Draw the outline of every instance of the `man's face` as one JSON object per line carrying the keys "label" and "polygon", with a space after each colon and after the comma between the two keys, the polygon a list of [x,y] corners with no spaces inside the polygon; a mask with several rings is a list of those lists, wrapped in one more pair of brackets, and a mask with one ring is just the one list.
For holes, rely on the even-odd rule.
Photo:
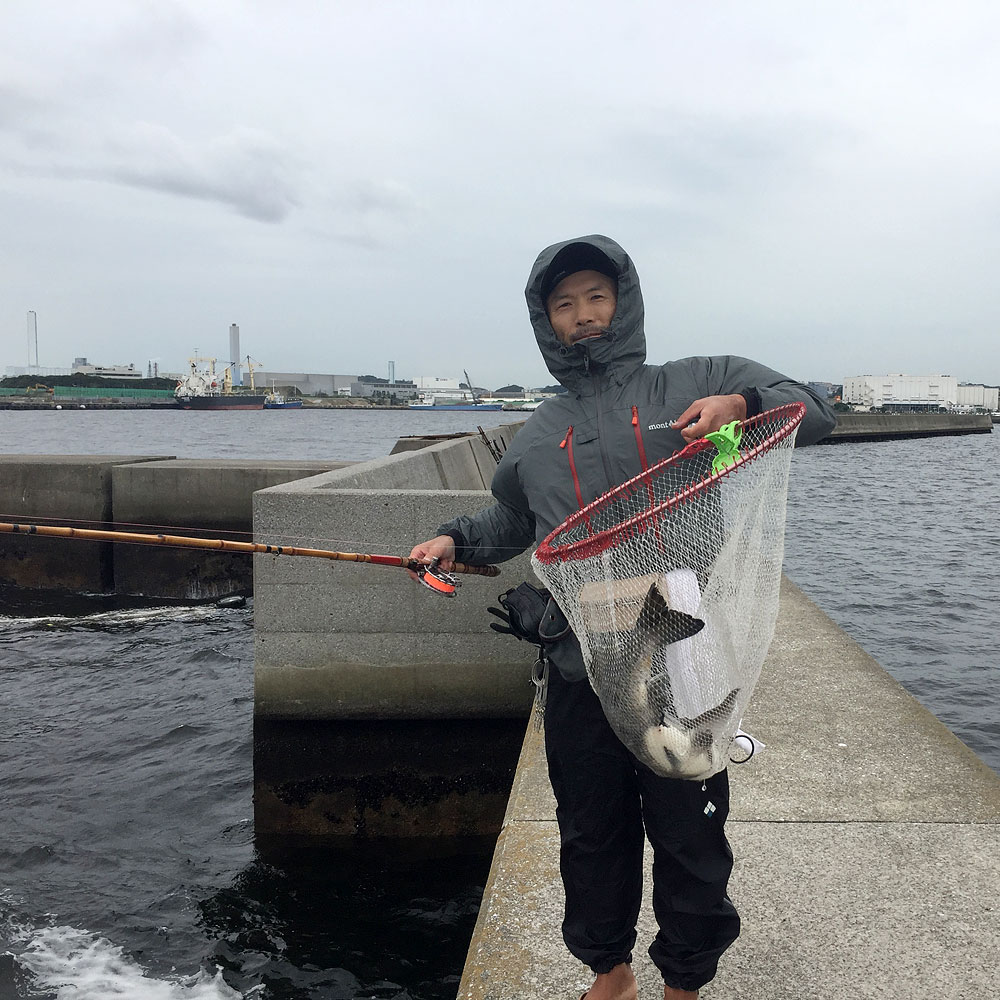
{"label": "man's face", "polygon": [[561,343],[569,347],[582,340],[602,335],[607,332],[616,309],[617,300],[615,283],[611,278],[595,270],[586,270],[573,273],[564,278],[551,292],[547,302],[547,310],[551,325]]}

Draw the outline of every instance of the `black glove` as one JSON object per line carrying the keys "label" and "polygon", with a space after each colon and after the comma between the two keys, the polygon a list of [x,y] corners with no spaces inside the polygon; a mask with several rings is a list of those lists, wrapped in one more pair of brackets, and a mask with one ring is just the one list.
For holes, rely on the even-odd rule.
{"label": "black glove", "polygon": [[490,628],[500,633],[513,635],[520,640],[524,640],[540,646],[558,641],[567,635],[571,627],[565,617],[552,598],[548,590],[535,587],[526,582],[499,595],[498,602],[504,609],[489,607],[488,611],[500,619],[504,624],[490,623]]}

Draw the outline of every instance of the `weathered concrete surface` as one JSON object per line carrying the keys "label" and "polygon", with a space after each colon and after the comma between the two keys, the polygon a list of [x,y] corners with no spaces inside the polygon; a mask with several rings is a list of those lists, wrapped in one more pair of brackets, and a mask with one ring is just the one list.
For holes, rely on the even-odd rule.
{"label": "weathered concrete surface", "polygon": [[[112,518],[112,471],[118,465],[150,463],[170,456],[90,455],[0,455],[0,520],[104,529]],[[113,544],[103,542],[0,535],[0,581],[31,589],[63,589],[94,593],[109,592],[113,585]]]}
{"label": "weathered concrete surface", "polygon": [[[463,575],[457,598],[443,598],[413,582],[402,569],[257,554],[255,562],[255,714],[270,718],[337,719],[452,718],[525,716],[530,706],[531,688],[528,679],[534,648],[488,630],[486,606],[495,605],[498,594],[531,575],[527,555],[503,564],[499,579]],[[431,536],[442,522],[459,513],[476,511],[494,501],[483,491],[315,489],[303,495],[301,482],[255,495],[255,522],[258,541],[276,543],[294,536],[301,544],[348,551],[364,540],[372,550],[406,556],[415,542]]]}
{"label": "weathered concrete surface", "polygon": [[[830,1000],[845,998],[980,1000],[1000,995],[995,976],[1000,965],[1000,779],[786,579],[776,636],[745,726],[768,744],[758,760],[732,770],[732,810],[728,830],[736,858],[731,894],[743,916],[743,934],[722,960],[718,978],[701,992],[705,1000]],[[558,836],[540,736],[529,727],[459,993],[461,1000],[577,997],[591,982],[589,971],[569,956],[561,942],[562,889],[558,872]],[[647,857],[647,902],[641,915],[634,963],[642,997],[659,996],[662,983],[644,951],[656,932],[648,904],[651,857]]]}
{"label": "weathered concrete surface", "polygon": [[867,413],[838,413],[837,425],[830,435],[818,442],[824,444],[901,439],[918,437],[945,436],[992,432],[992,420],[989,414],[921,413],[888,414]]}
{"label": "weathered concrete surface", "polygon": [[[262,835],[299,834],[405,836],[496,834],[503,815],[533,690],[528,676],[535,649],[489,630],[485,608],[531,573],[526,555],[504,564],[497,579],[463,575],[457,598],[445,599],[418,585],[402,569],[258,554],[255,563],[255,829]],[[484,488],[497,462],[479,437],[464,437],[259,492],[254,497],[255,530],[258,541],[407,556],[414,543],[433,535],[441,522],[494,503]],[[503,450],[502,429],[489,432]]]}
{"label": "weathered concrete surface", "polygon": [[257,718],[254,724],[254,812],[256,833],[274,835],[415,837],[496,836],[506,807],[524,728],[523,720],[425,720],[284,722]]}
{"label": "weathered concrete surface", "polygon": [[432,435],[412,435],[399,438],[389,453],[391,455],[418,450],[447,441],[452,441],[472,436],[467,432],[457,432],[453,433]]}
{"label": "weathered concrete surface", "polygon": [[[503,564],[499,579],[463,575],[457,598],[445,599],[418,585],[400,569],[257,554],[254,558],[255,626],[255,714],[265,719],[523,718],[529,710],[532,690],[528,679],[534,648],[489,631],[486,610],[501,592],[532,576],[527,554]],[[440,524],[463,512],[472,513],[495,502],[484,488],[497,462],[480,436],[465,436],[261,491],[254,496],[255,537],[261,542],[298,544],[342,551],[364,551],[406,556],[416,542],[432,536]],[[519,423],[486,431],[496,451],[506,450]]]}
{"label": "weathered concrete surface", "polygon": [[[114,519],[122,529],[250,540],[252,528],[252,496],[254,491],[351,465],[343,462],[296,460],[210,460],[178,459],[115,467],[112,477]],[[164,597],[180,599],[208,599],[251,590],[253,565],[248,555],[176,548],[153,548],[121,544],[114,553],[114,590],[120,594]]]}

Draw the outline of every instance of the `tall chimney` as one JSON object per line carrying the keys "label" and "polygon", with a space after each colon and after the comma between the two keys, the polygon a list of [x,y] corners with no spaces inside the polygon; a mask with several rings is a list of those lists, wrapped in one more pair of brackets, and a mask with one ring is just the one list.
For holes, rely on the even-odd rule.
{"label": "tall chimney", "polygon": [[239,332],[238,324],[232,323],[229,329],[229,362],[231,366],[231,373],[234,384],[238,385],[242,385],[241,370],[241,362]]}
{"label": "tall chimney", "polygon": [[28,356],[28,366],[31,367],[32,363],[31,359],[32,347],[34,347],[34,367],[37,368],[39,364],[38,359],[37,317],[35,310],[29,310],[27,314]]}

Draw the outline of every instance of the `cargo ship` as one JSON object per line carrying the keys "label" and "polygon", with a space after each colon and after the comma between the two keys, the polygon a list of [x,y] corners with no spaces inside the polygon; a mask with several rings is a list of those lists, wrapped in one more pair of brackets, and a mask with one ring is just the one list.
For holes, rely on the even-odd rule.
{"label": "cargo ship", "polygon": [[443,394],[440,390],[434,393],[421,394],[417,401],[408,404],[408,408],[416,410],[455,411],[500,411],[503,407],[503,403],[499,401],[484,401],[472,398],[467,395],[460,397]]}
{"label": "cargo ship", "polygon": [[486,401],[477,395],[467,371],[463,371],[468,389],[439,389],[421,394],[416,402],[408,403],[410,409],[419,410],[448,411],[500,411],[503,407],[503,400]]}
{"label": "cargo ship", "polygon": [[264,409],[296,409],[304,407],[302,399],[291,399],[273,390],[265,396]]}
{"label": "cargo ship", "polygon": [[226,366],[220,380],[216,372],[216,359],[197,356],[189,359],[190,372],[178,382],[173,394],[178,407],[191,410],[264,410],[267,394],[255,391],[251,367],[251,387],[247,390],[233,386],[230,366]]}

